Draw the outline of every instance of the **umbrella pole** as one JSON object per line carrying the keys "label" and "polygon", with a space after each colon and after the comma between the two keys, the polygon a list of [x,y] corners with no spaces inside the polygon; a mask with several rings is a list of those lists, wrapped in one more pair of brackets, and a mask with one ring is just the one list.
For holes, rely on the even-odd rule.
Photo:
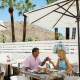
{"label": "umbrella pole", "polygon": [[79,78],[80,76],[80,36],[79,32],[80,34],[79,22],[79,6],[78,1],[80,0],[76,0],[76,4],[77,12],[77,22],[78,34],[78,49],[79,61]]}

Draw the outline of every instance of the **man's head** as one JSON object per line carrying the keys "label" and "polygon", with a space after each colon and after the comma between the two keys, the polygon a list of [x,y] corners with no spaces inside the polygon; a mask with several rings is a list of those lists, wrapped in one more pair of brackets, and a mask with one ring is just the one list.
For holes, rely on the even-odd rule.
{"label": "man's head", "polygon": [[39,53],[39,49],[37,48],[33,48],[32,50],[32,54],[36,56],[37,57]]}

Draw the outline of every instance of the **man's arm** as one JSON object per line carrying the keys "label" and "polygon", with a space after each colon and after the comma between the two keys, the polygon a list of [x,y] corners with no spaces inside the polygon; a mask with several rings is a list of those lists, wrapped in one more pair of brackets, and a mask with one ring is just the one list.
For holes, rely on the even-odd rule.
{"label": "man's arm", "polygon": [[32,70],[28,67],[25,67],[26,72],[28,69]]}
{"label": "man's arm", "polygon": [[46,59],[45,58],[41,65],[42,66],[46,63]]}

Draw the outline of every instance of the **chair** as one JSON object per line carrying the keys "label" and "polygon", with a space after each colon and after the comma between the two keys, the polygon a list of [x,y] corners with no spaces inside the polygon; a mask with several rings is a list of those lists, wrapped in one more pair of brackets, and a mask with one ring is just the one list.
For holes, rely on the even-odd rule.
{"label": "chair", "polygon": [[4,72],[0,72],[0,80],[4,80]]}
{"label": "chair", "polygon": [[24,76],[12,76],[11,75],[10,80],[30,80],[26,77]]}
{"label": "chair", "polygon": [[[11,59],[11,61],[21,60],[19,59],[25,60],[25,56],[23,55],[21,55],[15,59],[13,56],[14,59]],[[21,64],[20,62],[20,65],[16,64],[12,64],[13,67],[22,67],[24,62],[24,60]]]}
{"label": "chair", "polygon": [[19,61],[21,59],[23,62],[16,64],[12,64],[13,71],[13,75],[23,75],[19,72],[23,70],[22,68],[24,61],[24,57],[26,56],[22,55],[21,55],[16,59],[12,61]]}
{"label": "chair", "polygon": [[4,74],[3,69],[3,65],[0,64],[0,80],[4,80]]}
{"label": "chair", "polygon": [[80,80],[80,77],[76,76],[67,76],[63,79],[66,80]]}
{"label": "chair", "polygon": [[72,70],[72,74],[75,76],[79,76],[79,64],[77,63],[73,63],[75,64],[71,64]]}

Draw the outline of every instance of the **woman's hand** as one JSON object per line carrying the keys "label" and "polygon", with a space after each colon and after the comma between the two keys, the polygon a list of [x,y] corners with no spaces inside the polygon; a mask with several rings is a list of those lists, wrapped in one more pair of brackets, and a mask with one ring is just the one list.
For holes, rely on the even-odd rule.
{"label": "woman's hand", "polygon": [[50,63],[54,63],[50,60],[49,61]]}

